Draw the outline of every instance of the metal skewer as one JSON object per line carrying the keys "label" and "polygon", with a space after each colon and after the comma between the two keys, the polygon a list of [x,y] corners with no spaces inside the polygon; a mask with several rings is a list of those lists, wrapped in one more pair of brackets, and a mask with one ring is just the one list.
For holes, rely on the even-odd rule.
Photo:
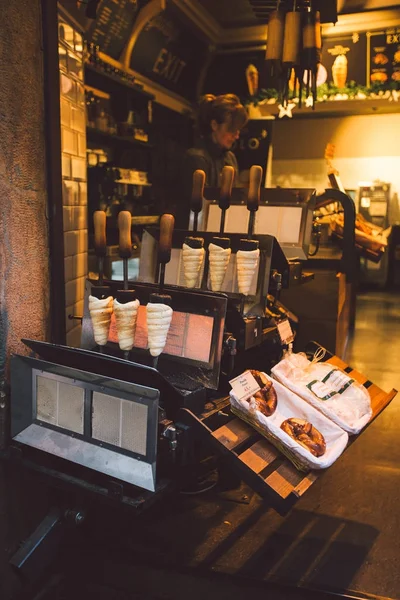
{"label": "metal skewer", "polygon": [[198,228],[198,216],[201,211],[203,207],[203,200],[205,180],[205,172],[202,170],[196,170],[193,174],[192,192],[191,199],[190,207],[194,214],[193,229],[194,232],[197,232]]}
{"label": "metal skewer", "polygon": [[[108,286],[104,286],[104,258],[106,255],[107,248],[106,243],[106,214],[103,210],[98,210],[93,213],[94,235],[94,248],[98,263],[99,285],[93,286],[91,290],[92,295],[99,299],[105,298],[111,294],[111,288]],[[104,347],[99,345],[98,348],[99,353],[104,353]]]}
{"label": "metal skewer", "polygon": [[[171,296],[163,293],[165,282],[165,273],[166,265],[170,262],[171,256],[172,238],[175,220],[173,215],[169,214],[163,214],[160,220],[160,234],[158,248],[158,262],[160,266],[159,283],[158,293],[154,293],[150,295],[150,302],[161,303],[170,305],[172,300]],[[157,369],[159,356],[153,357],[153,367]]]}
{"label": "metal skewer", "polygon": [[[135,290],[129,290],[129,279],[128,268],[129,264],[128,262],[132,255],[132,246],[131,233],[132,219],[130,211],[121,211],[118,216],[119,240],[119,255],[123,260],[123,290],[118,290],[116,295],[118,302],[125,304],[136,299]],[[124,350],[124,358],[129,361],[130,355],[130,350]]]}
{"label": "metal skewer", "polygon": [[232,189],[235,173],[233,166],[225,165],[222,171],[221,182],[220,196],[219,201],[219,208],[221,209],[220,232],[222,234],[224,233],[226,213],[226,211],[230,208]]}

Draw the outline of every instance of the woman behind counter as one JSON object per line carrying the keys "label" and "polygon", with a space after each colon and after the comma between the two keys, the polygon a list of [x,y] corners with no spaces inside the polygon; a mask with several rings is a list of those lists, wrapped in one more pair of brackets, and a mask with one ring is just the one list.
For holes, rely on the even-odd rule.
{"label": "woman behind counter", "polygon": [[182,167],[181,182],[181,188],[179,194],[180,203],[176,212],[177,220],[177,227],[187,229],[190,215],[190,201],[192,186],[192,179],[194,171],[201,169],[206,173],[206,186],[219,187],[221,170],[227,165],[234,167],[235,171],[234,185],[237,185],[238,167],[236,158],[231,149],[234,143],[239,137],[241,129],[245,126],[248,120],[247,111],[235,94],[228,94],[216,96],[209,94],[201,97],[197,119],[197,125],[200,136],[196,146],[187,151]]}

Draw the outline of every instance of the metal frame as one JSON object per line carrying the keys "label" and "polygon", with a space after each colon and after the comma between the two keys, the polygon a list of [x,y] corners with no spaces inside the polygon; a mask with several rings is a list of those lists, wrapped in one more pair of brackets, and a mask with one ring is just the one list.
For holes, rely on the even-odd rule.
{"label": "metal frame", "polygon": [[356,213],[355,204],[350,196],[338,189],[335,188],[331,189],[326,189],[324,193],[318,196],[318,202],[322,202],[325,199],[340,203],[344,212],[343,247],[342,257],[340,261],[340,272],[346,275],[346,283],[353,283],[357,281],[358,265],[358,259],[355,247],[355,227]]}
{"label": "metal frame", "polygon": [[[289,259],[295,258],[300,259],[306,259],[308,255],[308,250],[311,240],[311,235],[313,216],[316,198],[316,191],[312,188],[262,188],[260,191],[260,203],[259,208],[266,207],[301,207],[302,211],[300,229],[297,243],[283,243],[277,240],[285,255]],[[220,194],[220,188],[206,187],[204,190],[204,196],[206,201],[204,209],[204,227],[208,232],[208,220],[209,206],[217,204]],[[246,206],[247,202],[248,192],[248,188],[234,188],[232,192],[231,205],[241,205]],[[245,233],[247,226],[247,221],[243,228]],[[303,256],[299,256],[299,249],[301,249]]]}
{"label": "metal frame", "polygon": [[[139,398],[132,399],[130,393],[118,392],[105,387],[106,381],[102,378],[101,384],[91,384],[75,378],[71,384],[71,378],[41,370],[36,369],[32,369],[32,417],[34,422],[44,427],[63,433],[67,432],[72,436],[95,445],[113,450],[118,447],[118,453],[133,457],[140,460],[144,457],[151,462],[155,461],[157,453],[154,449],[154,437],[149,430],[149,424],[158,419],[158,407],[153,404],[149,406],[145,399]],[[118,446],[113,445],[93,437],[91,430],[92,421],[91,408],[93,401],[93,392],[96,391],[120,399],[129,401],[144,405],[149,409],[148,422],[148,430],[146,433],[146,454],[137,453]],[[44,376],[44,372],[46,378],[78,387],[85,390],[84,407],[84,427],[83,434],[55,425],[37,418],[37,376]]]}
{"label": "metal frame", "polygon": [[51,339],[54,343],[65,343],[66,337],[66,326],[65,319],[59,316],[65,314],[64,242],[62,184],[61,155],[60,85],[59,80],[58,31],[58,9],[57,2],[53,0],[41,0],[44,74],[45,122],[46,156],[49,229],[50,261],[50,272],[51,276],[50,297]]}
{"label": "metal frame", "polygon": [[[174,310],[194,314],[207,316],[213,318],[213,326],[208,363],[165,354],[160,355],[157,368],[166,378],[175,383],[174,374],[180,375],[186,373],[192,381],[198,380],[200,386],[217,390],[219,379],[219,375],[222,351],[222,343],[227,303],[226,295],[208,292],[204,294],[201,290],[188,290],[173,286],[166,286],[165,291],[172,297],[172,306]],[[85,349],[92,350],[97,348],[94,338],[92,325],[88,305],[88,299],[93,282],[88,280],[86,287],[81,347]],[[151,293],[158,291],[158,285],[153,283],[129,282],[129,288],[134,290],[142,306],[147,304]],[[139,357],[141,362],[146,360],[154,362],[148,351],[141,349],[133,348],[131,352],[132,357]],[[104,350],[105,354],[120,356],[123,354],[116,343],[108,343]],[[105,285],[111,286],[111,294],[115,294],[121,287],[121,281],[106,281]]]}
{"label": "metal frame", "polygon": [[[222,294],[239,306],[242,313],[248,316],[252,316],[252,307],[258,304],[263,303],[268,292],[270,271],[275,268],[282,273],[283,278],[287,277],[289,272],[289,266],[283,251],[276,239],[270,235],[256,235],[255,239],[259,240],[260,256],[260,261],[258,269],[257,290],[254,296],[245,297],[239,293],[233,293],[222,290]],[[142,244],[143,253],[147,253],[144,269],[147,269],[146,276],[157,280],[157,268],[156,245],[160,231],[155,228],[149,228],[145,230],[154,241],[153,249]],[[185,288],[169,285],[169,290],[175,287],[185,294],[194,293],[212,295],[221,295],[207,290],[207,281],[208,273],[205,268],[200,288]],[[187,230],[174,230],[172,249],[182,249],[185,238],[194,232]],[[238,251],[240,239],[246,238],[248,234],[224,233],[224,237],[229,237],[233,255]],[[206,249],[214,236],[219,234],[207,231],[199,231],[198,235],[204,239],[204,245]],[[138,276],[143,277],[143,269]]]}
{"label": "metal frame", "polygon": [[[13,358],[12,367],[13,396],[12,401],[12,437],[15,441],[69,461],[152,491],[156,489],[156,471],[158,428],[158,414],[160,393],[158,389],[126,382],[42,360],[17,355]],[[44,375],[50,379],[69,383],[93,392],[98,391],[114,397],[146,405],[148,409],[146,439],[146,454],[144,455],[90,437],[89,432],[84,430],[84,435],[36,419],[36,386],[37,376]],[[86,410],[86,419],[90,417]]]}

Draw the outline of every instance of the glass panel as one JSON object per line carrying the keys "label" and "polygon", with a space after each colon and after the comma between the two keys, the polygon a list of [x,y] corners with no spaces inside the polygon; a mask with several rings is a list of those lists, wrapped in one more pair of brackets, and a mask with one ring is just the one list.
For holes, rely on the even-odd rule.
{"label": "glass panel", "polygon": [[62,427],[77,433],[83,434],[84,430],[84,389],[73,385],[60,382],[58,392],[58,426]]}
{"label": "glass panel", "polygon": [[146,456],[148,407],[139,403],[126,400],[122,400],[122,413],[121,436],[121,447],[131,451]]}
{"label": "glass panel", "polygon": [[121,410],[121,400],[110,395],[94,392],[93,397],[92,437],[100,441],[103,441],[116,446],[120,446],[120,432]]}
{"label": "glass panel", "polygon": [[56,425],[57,423],[57,381],[43,376],[38,376],[36,388],[37,394],[37,409],[36,418],[43,421]]}

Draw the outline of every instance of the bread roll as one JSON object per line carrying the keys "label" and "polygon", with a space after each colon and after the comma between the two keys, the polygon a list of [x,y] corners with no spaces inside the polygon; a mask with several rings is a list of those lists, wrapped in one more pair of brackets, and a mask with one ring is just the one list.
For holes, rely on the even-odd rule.
{"label": "bread roll", "polygon": [[230,259],[231,253],[231,248],[223,248],[215,244],[211,243],[209,245],[209,257],[210,273],[211,291],[220,291],[222,287],[223,282]]}
{"label": "bread roll", "polygon": [[107,344],[112,314],[113,312],[113,297],[111,296],[103,299],[99,299],[91,295],[89,297],[89,310],[92,321],[95,342],[100,346],[104,346]]}
{"label": "bread roll", "polygon": [[198,281],[199,275],[200,270],[203,263],[205,252],[204,248],[194,248],[189,246],[188,244],[184,243],[183,246],[183,262],[185,282],[186,286],[191,288],[195,287]]}
{"label": "bread roll", "polygon": [[138,312],[140,304],[138,299],[123,304],[114,299],[114,305],[113,305],[116,321],[118,340],[120,349],[124,351],[129,351],[133,348]]}
{"label": "bread roll", "polygon": [[259,259],[260,249],[254,250],[239,250],[237,253],[237,272],[239,292],[245,295],[249,294],[254,275],[256,271]]}
{"label": "bread roll", "polygon": [[172,308],[166,304],[149,302],[147,305],[147,318],[148,340],[148,345],[150,353],[154,358],[160,355],[164,349],[166,342],[168,333],[172,318],[173,312]]}

